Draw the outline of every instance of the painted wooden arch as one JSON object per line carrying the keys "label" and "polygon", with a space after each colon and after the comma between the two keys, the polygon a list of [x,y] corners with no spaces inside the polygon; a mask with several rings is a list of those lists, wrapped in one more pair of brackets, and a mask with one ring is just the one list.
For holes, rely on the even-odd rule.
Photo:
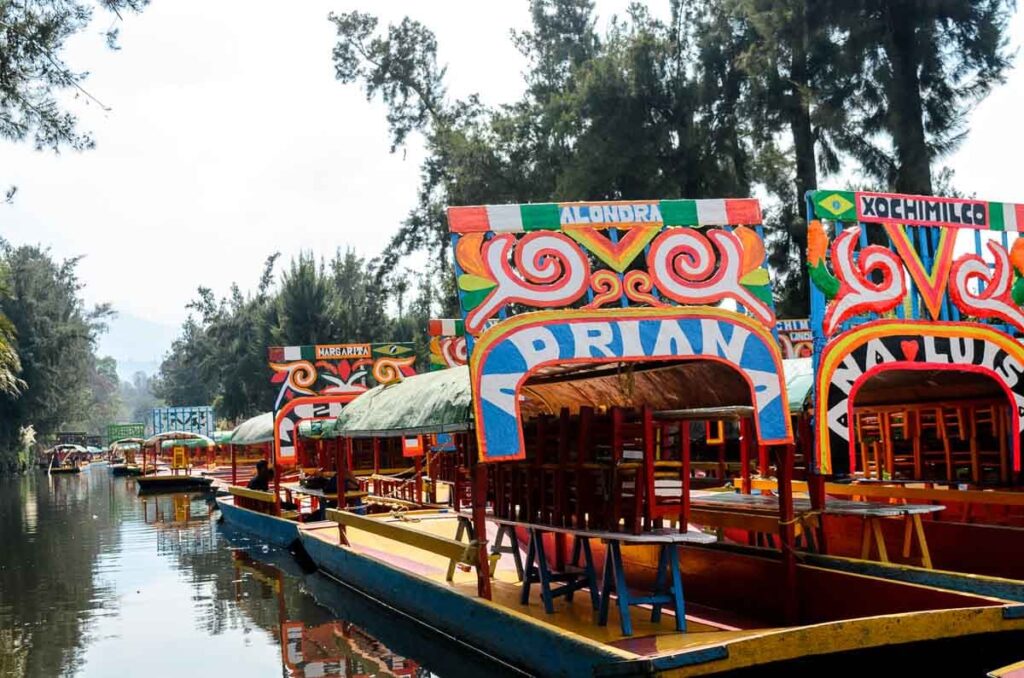
{"label": "painted wooden arch", "polygon": [[271,371],[271,382],[277,389],[274,405],[274,461],[287,467],[297,462],[295,440],[298,425],[302,420],[331,419],[339,416],[344,405],[376,385],[395,382],[415,373],[415,351],[412,343],[369,344],[371,343],[272,347],[268,348],[268,360]]}
{"label": "painted wooden arch", "polygon": [[633,308],[565,312],[543,311],[519,315],[491,328],[479,338],[469,364],[474,393],[474,413],[481,461],[521,460],[525,455],[521,421],[520,391],[530,375],[545,366],[553,365],[680,360],[710,360],[725,363],[736,369],[749,385],[758,437],[762,444],[783,444],[792,442],[785,381],[780,350],[769,330],[755,319],[723,309],[678,307],[657,309]]}
{"label": "painted wooden arch", "polygon": [[344,406],[354,398],[350,395],[342,396],[325,396],[321,395],[293,399],[283,404],[274,414],[274,449],[278,451],[275,456],[276,463],[286,466],[294,465],[297,461],[296,446],[299,425],[303,421],[319,421],[336,419],[340,415]]}
{"label": "painted wooden arch", "polygon": [[1013,469],[1019,472],[1021,467],[1021,442],[1024,426],[1024,346],[1006,334],[988,326],[973,323],[879,320],[862,325],[837,337],[824,348],[816,375],[815,436],[818,467],[822,474],[844,474],[850,471],[849,451],[851,436],[854,399],[859,388],[872,376],[886,370],[952,370],[978,373],[993,378],[1004,390],[1011,404],[1013,429]]}

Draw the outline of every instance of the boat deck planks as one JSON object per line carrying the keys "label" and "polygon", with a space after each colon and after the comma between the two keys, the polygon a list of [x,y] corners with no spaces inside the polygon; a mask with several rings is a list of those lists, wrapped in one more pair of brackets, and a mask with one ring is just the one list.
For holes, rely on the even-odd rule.
{"label": "boat deck planks", "polygon": [[[519,604],[521,587],[511,558],[500,558],[492,582],[492,602],[520,614],[548,623],[555,623],[562,629],[601,643],[643,655],[662,653],[764,633],[764,629],[744,630],[713,620],[714,610],[687,602],[688,634],[676,633],[671,609],[665,610],[661,622],[656,624],[651,622],[649,612],[643,608],[630,609],[635,633],[628,637],[621,634],[617,608],[611,610],[607,626],[598,626],[595,621],[596,612],[591,608],[589,596],[583,591],[576,595],[572,603],[561,599],[555,600],[555,615],[547,615],[538,596],[532,596],[528,605]],[[448,585],[445,580],[449,561],[444,557],[394,541],[387,541],[388,550],[382,550],[380,538],[357,529],[348,529],[346,533],[352,549],[456,590],[470,598],[476,597],[477,586],[475,572],[456,569],[454,581]],[[410,516],[406,519],[388,517],[379,519],[402,523],[406,527],[449,538],[453,537],[457,528],[457,517],[454,513],[449,516]],[[303,531],[336,546],[340,541],[338,527],[332,524],[327,526],[305,527]],[[496,536],[497,526],[488,521],[488,540],[491,544]]]}

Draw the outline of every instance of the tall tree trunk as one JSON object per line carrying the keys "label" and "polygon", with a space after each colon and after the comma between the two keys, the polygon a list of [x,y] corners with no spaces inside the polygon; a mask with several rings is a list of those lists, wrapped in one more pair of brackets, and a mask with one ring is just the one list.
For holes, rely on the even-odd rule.
{"label": "tall tree trunk", "polygon": [[[805,253],[807,246],[807,223],[803,216],[804,194],[817,187],[817,178],[814,140],[811,121],[809,96],[810,86],[807,59],[808,23],[805,0],[798,0],[794,5],[793,29],[790,41],[791,63],[790,67],[789,120],[795,156],[795,184],[797,209],[789,229],[791,240],[800,253]],[[800,309],[799,313],[807,313],[809,281],[807,267],[799,266],[798,285],[786,296],[799,302],[786,305]]]}
{"label": "tall tree trunk", "polygon": [[886,20],[888,31],[885,47],[892,69],[892,78],[889,85],[889,126],[895,148],[897,165],[893,188],[898,192],[930,195],[932,191],[930,170],[931,158],[927,147],[923,119],[924,115],[918,71],[918,59],[917,38],[915,34],[915,1],[893,1],[886,4]]}

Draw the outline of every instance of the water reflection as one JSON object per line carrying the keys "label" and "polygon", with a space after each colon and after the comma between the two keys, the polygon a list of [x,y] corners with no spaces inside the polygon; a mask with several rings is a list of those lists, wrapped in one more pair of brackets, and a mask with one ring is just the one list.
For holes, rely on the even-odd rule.
{"label": "water reflection", "polygon": [[186,494],[138,497],[131,478],[112,477],[103,466],[78,475],[31,474],[18,478],[0,478],[0,662],[0,676],[99,676],[120,675],[173,676],[209,674],[260,676],[420,676],[501,675],[508,670],[412,621],[397,616],[320,574],[305,571],[289,553],[257,543],[217,523],[206,496]]}

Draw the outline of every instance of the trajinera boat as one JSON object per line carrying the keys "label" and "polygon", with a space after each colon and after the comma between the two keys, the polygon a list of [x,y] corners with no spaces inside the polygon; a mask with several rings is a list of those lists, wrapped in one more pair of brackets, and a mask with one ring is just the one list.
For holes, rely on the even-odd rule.
{"label": "trajinera boat", "polygon": [[[634,672],[701,675],[754,667],[802,673],[866,670],[895,655],[917,667],[949,669],[972,652],[987,652],[994,664],[1024,638],[1024,587],[1021,582],[901,566],[871,560],[797,556],[797,542],[821,537],[816,517],[845,516],[877,539],[886,520],[906,525],[906,548],[926,549],[921,517],[942,509],[932,504],[891,504],[794,498],[791,485],[796,451],[785,364],[773,330],[776,322],[756,199],[516,205],[448,209],[469,359],[469,367],[413,377],[366,392],[343,410],[336,429],[348,441],[394,439],[414,456],[447,446],[459,460],[451,510],[373,516],[331,509],[327,521],[299,525],[300,543],[319,567],[347,585],[525,670],[554,676]],[[757,457],[769,458],[776,468],[777,496],[695,489],[691,465],[695,447],[720,445],[735,431],[743,469]],[[863,271],[835,288],[835,313],[893,310],[860,305],[851,288],[875,302],[871,277]],[[722,538],[729,529],[772,536],[774,547],[730,543]],[[855,267],[891,260],[879,249],[865,249]]]}
{"label": "trajinera boat", "polygon": [[[215,443],[209,438],[199,433],[183,431],[167,431],[150,436],[142,444],[142,466],[140,474],[135,478],[140,493],[198,491],[208,489],[214,480],[194,472],[189,452],[190,446],[212,447]],[[159,463],[162,450],[164,454],[167,465],[161,467]],[[166,442],[172,443],[165,447]]]}
{"label": "trajinera boat", "polygon": [[[341,486],[344,496],[353,501],[366,499],[369,494],[354,477],[338,483],[336,469],[351,466],[347,459],[349,452],[336,444],[322,445],[315,439],[323,437],[323,423],[334,421],[347,403],[376,384],[387,383],[414,373],[415,354],[413,344],[365,344],[270,347],[268,356],[273,382],[278,388],[274,411],[239,425],[229,444],[232,457],[232,477],[225,496],[216,499],[222,515],[226,521],[271,543],[285,547],[297,544],[299,523],[319,519],[325,509],[336,504]],[[268,454],[265,476],[256,482],[239,475],[238,454],[254,450]]]}

